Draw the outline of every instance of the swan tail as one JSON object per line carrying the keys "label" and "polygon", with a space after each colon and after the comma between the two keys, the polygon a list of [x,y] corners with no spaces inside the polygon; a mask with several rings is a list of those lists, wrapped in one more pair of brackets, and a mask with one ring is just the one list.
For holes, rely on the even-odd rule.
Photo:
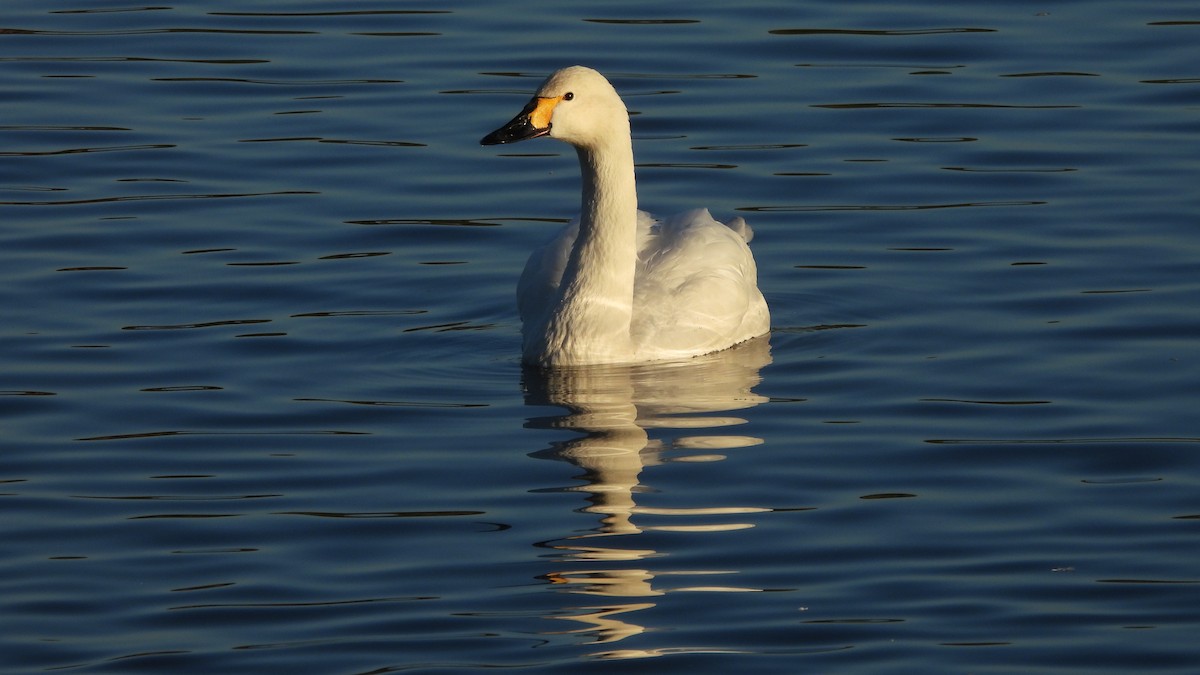
{"label": "swan tail", "polygon": [[752,229],[743,217],[738,216],[724,222],[725,225],[738,234],[748,243],[753,239],[754,234]]}

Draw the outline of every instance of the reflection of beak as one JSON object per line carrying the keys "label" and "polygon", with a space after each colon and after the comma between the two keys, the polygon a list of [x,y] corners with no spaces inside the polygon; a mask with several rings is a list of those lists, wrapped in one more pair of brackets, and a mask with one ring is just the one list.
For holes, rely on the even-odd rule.
{"label": "reflection of beak", "polygon": [[507,124],[487,135],[480,141],[481,145],[490,145],[512,143],[548,135],[552,129],[550,121],[554,108],[561,99],[560,97],[548,98],[535,97],[524,107],[522,111]]}

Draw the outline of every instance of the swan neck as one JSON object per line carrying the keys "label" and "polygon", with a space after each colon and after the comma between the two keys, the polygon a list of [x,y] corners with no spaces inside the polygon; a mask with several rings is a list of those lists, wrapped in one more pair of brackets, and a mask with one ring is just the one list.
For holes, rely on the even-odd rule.
{"label": "swan neck", "polygon": [[636,259],[637,200],[631,143],[627,132],[599,146],[578,149],[583,187],[582,192],[580,231],[569,268],[576,272],[576,278],[571,280],[593,297],[602,297],[621,306],[627,306],[631,315]]}
{"label": "swan neck", "polygon": [[582,204],[579,231],[564,270],[558,297],[545,328],[545,347],[533,345],[543,353],[536,355],[551,365],[569,365],[577,363],[627,361],[634,355],[631,337],[634,284],[637,260],[637,206],[631,143],[627,131],[623,137],[598,147],[577,147],[583,181]]}
{"label": "swan neck", "polygon": [[620,227],[635,230],[637,207],[637,199],[634,172],[632,146],[627,135],[622,144],[620,138],[597,148],[577,148],[581,169],[582,186],[581,225],[584,231],[598,227],[606,229]]}

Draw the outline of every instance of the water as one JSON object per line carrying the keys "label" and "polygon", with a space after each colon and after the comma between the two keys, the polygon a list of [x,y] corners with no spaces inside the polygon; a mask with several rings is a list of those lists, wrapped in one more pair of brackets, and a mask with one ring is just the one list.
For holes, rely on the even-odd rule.
{"label": "water", "polygon": [[[824,3],[613,3],[583,11],[549,3],[341,4],[327,0],[254,7],[218,1],[185,7],[8,2],[0,35],[0,347],[0,666],[6,672],[466,672],[519,667],[542,672],[1193,672],[1198,659],[1200,515],[1198,168],[1200,15],[1186,2]],[[546,72],[580,62],[608,72],[632,109],[642,207],[662,214],[699,206],[748,218],[774,326],[770,339],[693,363],[548,374],[522,371],[512,290],[526,253],[576,210],[578,182],[573,152],[550,141],[481,149],[476,140],[512,116]]]}

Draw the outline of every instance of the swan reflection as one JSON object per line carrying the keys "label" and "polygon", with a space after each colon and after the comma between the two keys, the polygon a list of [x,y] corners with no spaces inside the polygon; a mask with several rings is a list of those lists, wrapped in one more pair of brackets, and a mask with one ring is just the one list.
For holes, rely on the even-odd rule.
{"label": "swan reflection", "polygon": [[[649,491],[641,482],[642,470],[673,462],[718,462],[725,457],[715,451],[754,446],[763,440],[733,432],[746,420],[731,413],[758,405],[768,399],[751,391],[761,380],[759,372],[771,360],[768,340],[756,339],[729,350],[681,362],[619,366],[601,366],[525,371],[526,404],[560,406],[567,414],[530,419],[528,427],[573,430],[581,434],[532,454],[538,458],[566,461],[580,468],[584,484],[560,489],[584,494],[587,505],[579,511],[598,516],[594,526],[543,544],[557,553],[551,560],[562,566],[542,576],[566,594],[610,598],[609,604],[571,604],[549,617],[584,624],[557,634],[584,634],[595,644],[615,642],[646,631],[630,614],[656,606],[649,598],[680,591],[748,592],[761,590],[711,582],[715,578],[735,574],[737,570],[664,570],[660,564],[652,571],[638,563],[668,555],[623,537],[656,531],[703,533],[752,528],[753,522],[727,522],[728,517],[770,510],[758,506],[705,504],[691,508],[639,507],[638,496]],[[615,659],[650,655],[640,650],[620,650],[600,655]],[[673,524],[642,525],[637,518],[644,515]]]}

